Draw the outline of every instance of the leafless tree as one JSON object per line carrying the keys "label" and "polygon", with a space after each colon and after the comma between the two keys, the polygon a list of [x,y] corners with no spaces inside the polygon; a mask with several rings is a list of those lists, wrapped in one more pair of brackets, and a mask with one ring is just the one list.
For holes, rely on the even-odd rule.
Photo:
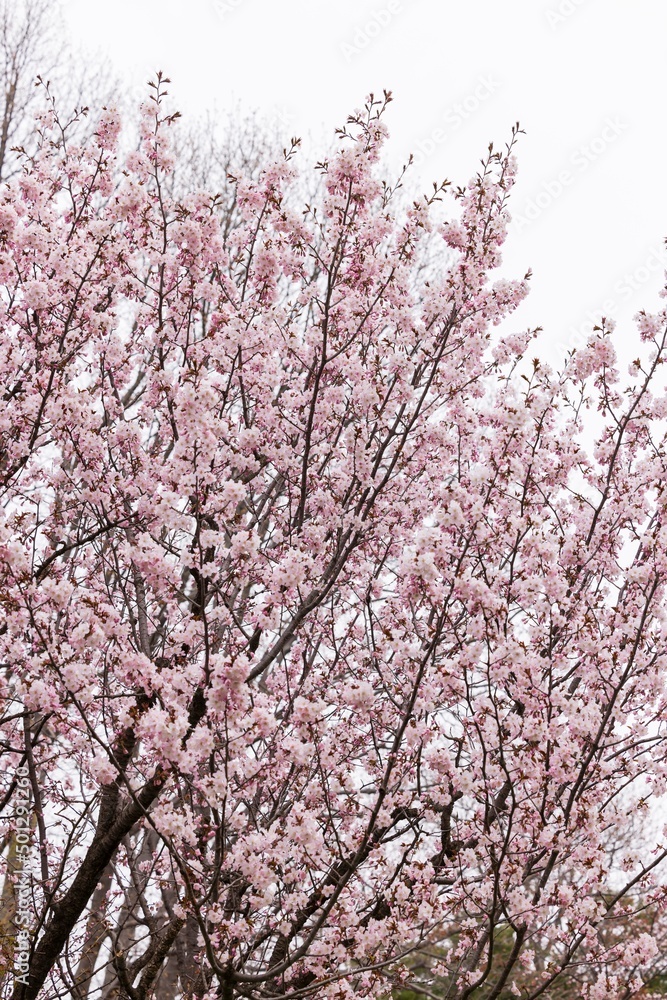
{"label": "leafless tree", "polygon": [[[0,0],[0,181],[8,180],[20,167],[19,150],[31,151],[35,143],[34,115],[45,102],[45,88],[66,116],[87,106],[104,105],[113,93],[116,100],[119,93],[108,64],[94,65],[67,46],[59,0]],[[85,112],[77,117],[80,129],[93,127],[97,116],[92,113],[88,126]]]}

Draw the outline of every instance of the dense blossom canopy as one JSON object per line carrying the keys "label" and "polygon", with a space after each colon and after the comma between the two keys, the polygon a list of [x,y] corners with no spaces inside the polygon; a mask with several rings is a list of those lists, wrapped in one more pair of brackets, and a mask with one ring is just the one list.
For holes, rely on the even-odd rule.
{"label": "dense blossom canopy", "polygon": [[[435,976],[455,999],[546,995],[563,970],[576,969],[582,997],[632,996],[657,948],[633,909],[663,904],[658,865],[667,855],[658,836],[652,854],[611,857],[607,830],[665,788],[666,553],[664,391],[655,383],[665,354],[666,314],[640,316],[641,355],[623,383],[605,326],[556,373],[526,352],[532,337],[495,330],[527,294],[527,282],[494,278],[508,226],[514,139],[454,195],[449,222],[434,210],[445,188],[404,208],[395,188],[380,180],[386,95],[350,118],[335,154],[319,166],[320,194],[302,212],[290,190],[298,179],[296,146],[257,179],[235,179],[241,224],[223,234],[219,198],[204,190],[175,201],[169,194],[172,124],[160,79],[142,112],[140,148],[123,159],[117,151],[120,119],[108,110],[91,141],[76,147],[51,110],[41,116],[39,150],[0,192],[0,588],[4,766],[1,779],[11,865],[18,766],[29,771],[36,820],[31,858],[34,914],[30,967],[6,996],[159,998],[384,997],[401,984],[426,990]],[[438,956],[424,980],[415,970],[412,954],[428,940]],[[620,914],[635,928],[621,947],[612,932]],[[581,444],[588,420],[596,428],[594,449]],[[3,923],[4,971],[14,958]]]}

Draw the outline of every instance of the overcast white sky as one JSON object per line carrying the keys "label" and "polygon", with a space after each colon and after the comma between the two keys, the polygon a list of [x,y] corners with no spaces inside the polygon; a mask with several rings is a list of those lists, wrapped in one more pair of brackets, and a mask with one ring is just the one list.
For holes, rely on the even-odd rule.
{"label": "overcast white sky", "polygon": [[171,93],[185,115],[215,105],[222,109],[238,102],[279,117],[287,139],[292,135],[320,135],[327,140],[370,90],[392,89],[395,99],[388,113],[392,160],[399,166],[412,151],[416,157],[415,178],[426,190],[432,180],[468,181],[490,141],[502,145],[517,119],[525,130],[518,149],[520,171],[511,209],[514,218],[503,271],[521,276],[530,267],[533,271],[533,292],[511,323],[514,327],[544,326],[543,355],[553,362],[604,312],[617,318],[619,342],[630,352],[635,335],[631,317],[641,308],[658,310],[667,262],[666,95],[667,4],[652,0],[293,0],[82,0],[63,0],[73,44],[106,56],[129,85],[139,85],[160,68],[172,78]]}

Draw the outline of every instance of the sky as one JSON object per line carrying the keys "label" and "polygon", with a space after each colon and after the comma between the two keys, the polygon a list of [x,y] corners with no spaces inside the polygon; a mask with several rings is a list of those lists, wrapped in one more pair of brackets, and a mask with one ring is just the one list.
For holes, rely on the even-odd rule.
{"label": "sky", "polygon": [[64,13],[73,51],[108,60],[127,86],[140,87],[160,68],[172,79],[171,94],[184,116],[242,106],[274,118],[286,137],[303,136],[326,149],[336,128],[372,92],[392,91],[394,100],[387,112],[389,165],[397,171],[412,152],[415,160],[410,181],[416,192],[431,190],[433,180],[464,184],[475,172],[490,142],[502,147],[517,120],[525,132],[518,145],[519,175],[510,206],[513,219],[505,248],[504,275],[520,277],[532,269],[532,293],[510,320],[513,328],[543,327],[536,354],[556,365],[568,348],[581,345],[603,314],[617,320],[616,342],[622,356],[632,357],[637,338],[632,318],[640,309],[659,310],[667,265],[667,212],[664,45],[667,38],[667,5],[653,0],[413,0],[116,0],[112,5],[95,0],[64,0]]}

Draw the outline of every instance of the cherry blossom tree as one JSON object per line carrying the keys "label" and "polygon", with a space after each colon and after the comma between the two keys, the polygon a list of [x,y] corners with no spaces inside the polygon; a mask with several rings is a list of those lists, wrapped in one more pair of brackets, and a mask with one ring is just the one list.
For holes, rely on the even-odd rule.
{"label": "cherry blossom tree", "polygon": [[[170,136],[178,128],[159,76],[141,114],[141,148],[122,158],[118,152],[119,116],[107,109],[89,141],[74,143],[52,109],[40,115],[37,150],[0,192],[0,483],[0,607],[5,903],[21,856],[30,868],[30,959],[12,970],[13,944],[4,936],[4,996],[19,1000],[62,997],[156,998],[388,997],[394,989],[430,990],[414,972],[414,953],[435,940],[450,999],[549,996],[574,968],[589,999],[638,994],[657,949],[645,912],[662,913],[664,838],[610,860],[609,828],[664,793],[665,777],[665,392],[659,381],[666,349],[667,315],[639,314],[636,362],[621,376],[608,322],[556,372],[529,352],[534,333],[509,333],[509,316],[528,292],[528,281],[499,277],[518,128],[464,188],[442,185],[404,209],[380,167],[387,93],[350,117],[332,157],[317,165],[321,196],[303,208],[292,195],[300,178],[297,142],[255,179],[235,178],[237,224],[225,230],[215,190],[175,194]],[[22,786],[30,786],[32,833],[18,834]],[[612,923],[621,916],[632,940],[609,958]],[[442,248],[437,266],[422,266],[435,238]]]}

